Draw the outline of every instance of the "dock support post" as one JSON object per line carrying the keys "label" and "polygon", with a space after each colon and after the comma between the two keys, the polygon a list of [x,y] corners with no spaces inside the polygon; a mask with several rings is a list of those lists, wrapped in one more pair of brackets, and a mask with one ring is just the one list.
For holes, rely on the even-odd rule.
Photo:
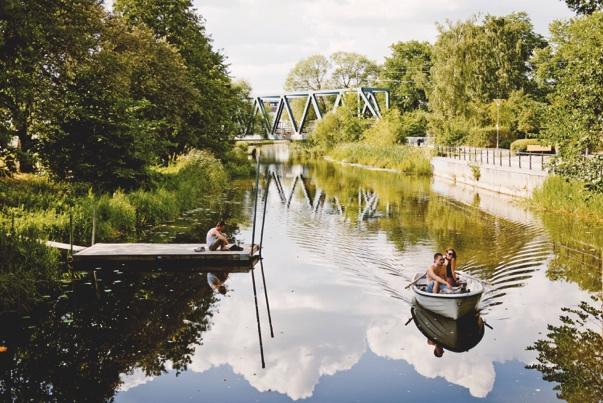
{"label": "dock support post", "polygon": [[253,287],[255,305],[256,319],[258,331],[259,342],[260,348],[260,352],[262,368],[265,368],[265,364],[263,346],[261,330],[259,312],[258,304],[257,299],[256,282],[255,281],[254,271],[253,269],[251,270]]}

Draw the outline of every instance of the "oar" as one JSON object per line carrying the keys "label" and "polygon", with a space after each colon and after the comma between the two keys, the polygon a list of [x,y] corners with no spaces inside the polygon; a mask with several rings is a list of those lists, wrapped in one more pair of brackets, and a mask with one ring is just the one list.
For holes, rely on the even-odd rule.
{"label": "oar", "polygon": [[426,276],[427,273],[424,273],[424,274],[405,287],[403,288],[406,289],[410,287],[416,283],[421,279]]}
{"label": "oar", "polygon": [[465,272],[460,272],[462,273],[457,273],[459,274],[466,277],[482,283],[482,284],[486,285],[491,288],[492,288],[492,285],[488,282],[484,280],[480,279],[470,275]]}

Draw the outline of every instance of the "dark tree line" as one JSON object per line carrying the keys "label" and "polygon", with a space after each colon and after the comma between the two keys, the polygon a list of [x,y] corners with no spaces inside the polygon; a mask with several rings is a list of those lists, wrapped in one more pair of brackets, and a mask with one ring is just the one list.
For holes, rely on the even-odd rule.
{"label": "dark tree line", "polygon": [[[246,94],[231,82],[223,56],[213,48],[202,19],[195,11],[190,0],[169,1],[131,0],[115,1],[115,13],[106,12],[100,0],[7,0],[0,3],[0,151],[0,156],[9,168],[30,172],[42,167],[58,178],[90,182],[100,188],[133,187],[145,180],[150,164],[165,163],[192,148],[207,149],[221,156],[228,150],[231,137],[241,131],[239,116]],[[19,139],[19,148],[7,147],[14,135]]]}

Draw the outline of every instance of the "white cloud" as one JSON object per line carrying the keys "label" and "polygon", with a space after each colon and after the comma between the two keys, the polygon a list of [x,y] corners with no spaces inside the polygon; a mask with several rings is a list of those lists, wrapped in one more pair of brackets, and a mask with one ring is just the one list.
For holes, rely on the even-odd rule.
{"label": "white cloud", "polygon": [[538,32],[546,35],[548,24],[555,19],[566,18],[572,15],[562,0],[537,0],[533,1],[513,0],[487,1],[475,0],[339,0],[326,1],[310,0],[299,1],[263,0],[204,1],[194,0],[195,5],[207,22],[207,30],[213,37],[215,46],[223,50],[231,65],[231,71],[235,77],[248,79],[257,93],[280,91],[288,72],[298,60],[315,53],[329,53],[339,50],[353,51],[364,54],[380,62],[389,54],[389,46],[394,42],[413,39],[433,41],[437,34],[436,23],[451,20],[467,19],[478,13],[502,15],[521,10],[528,12]]}

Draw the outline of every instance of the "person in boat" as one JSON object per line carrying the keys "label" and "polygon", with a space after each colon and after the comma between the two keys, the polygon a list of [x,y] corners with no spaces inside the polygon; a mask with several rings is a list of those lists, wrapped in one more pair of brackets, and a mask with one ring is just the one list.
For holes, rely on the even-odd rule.
{"label": "person in boat", "polygon": [[456,274],[457,264],[457,255],[454,249],[448,248],[444,256],[446,260],[445,264],[446,272],[446,277],[447,283],[450,288],[458,286],[458,279]]}
{"label": "person in boat", "polygon": [[236,245],[229,245],[228,239],[226,238],[226,234],[223,232],[225,227],[225,222],[222,220],[220,220],[215,227],[209,230],[206,236],[206,243],[209,251],[226,250],[231,251],[240,251],[244,249]]}
{"label": "person in boat", "polygon": [[228,279],[229,273],[224,272],[220,273],[213,273],[211,272],[207,274],[207,279],[208,283],[213,290],[218,293],[225,295],[227,291],[225,284],[226,280]]}
{"label": "person in boat", "polygon": [[445,264],[446,260],[442,254],[438,252],[434,256],[434,261],[432,265],[428,267],[426,275],[428,284],[425,291],[428,292],[438,293],[442,290],[449,289],[448,284],[446,280]]}

